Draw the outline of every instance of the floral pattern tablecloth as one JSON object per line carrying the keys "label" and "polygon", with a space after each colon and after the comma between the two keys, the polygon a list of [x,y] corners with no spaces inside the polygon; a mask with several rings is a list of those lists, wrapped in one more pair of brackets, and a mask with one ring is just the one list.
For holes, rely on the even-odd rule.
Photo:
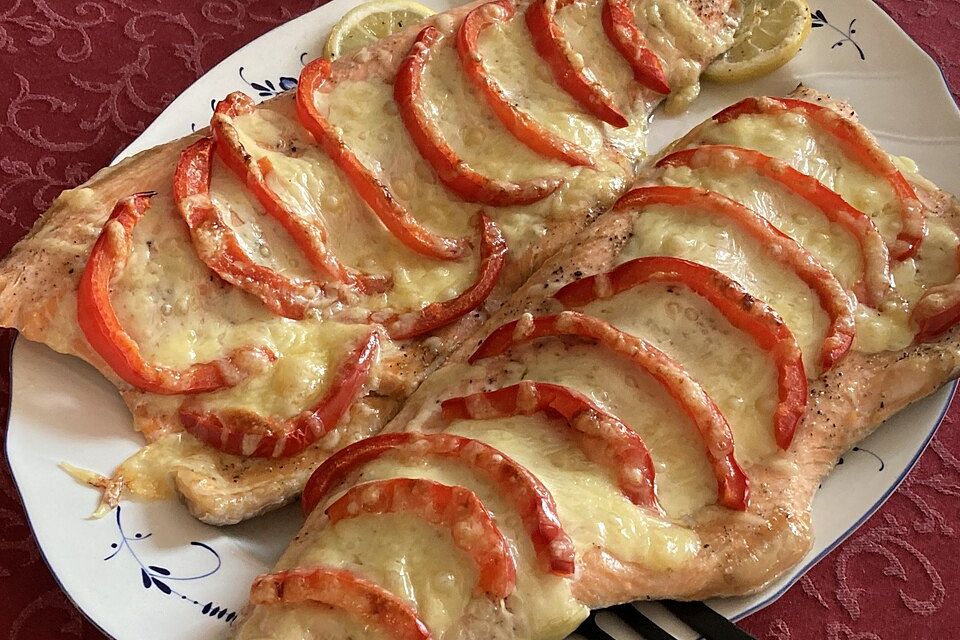
{"label": "floral pattern tablecloth", "polygon": [[[31,0],[1,0],[0,5],[0,256],[6,253],[61,190],[82,183],[136,137],[177,94],[225,56],[276,25],[324,3],[320,0]],[[743,626],[759,638],[774,640],[897,640],[911,638],[960,638],[960,564],[957,559],[960,530],[960,401],[956,403],[921,461],[893,498],[852,537],[826,558],[779,601],[743,622]],[[0,640],[101,640],[103,636],[67,601],[45,565],[27,525],[7,466],[0,464]],[[955,97],[960,97],[960,0],[879,0],[882,7],[941,64]]]}

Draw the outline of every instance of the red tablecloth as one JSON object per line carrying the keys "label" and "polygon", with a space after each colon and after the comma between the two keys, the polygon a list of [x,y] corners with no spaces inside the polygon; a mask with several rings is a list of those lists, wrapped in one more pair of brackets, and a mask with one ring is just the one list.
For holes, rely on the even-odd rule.
{"label": "red tablecloth", "polygon": [[[222,58],[275,25],[324,3],[320,0],[198,0],[194,2],[159,2],[155,0],[2,0],[0,10],[0,256],[6,253],[61,190],[81,183],[131,141],[179,92]],[[893,640],[909,638],[960,638],[960,567],[956,561],[960,499],[960,402],[956,403],[922,461],[888,503],[860,531],[816,567],[781,600],[742,623],[755,636],[779,640]],[[6,464],[0,465],[0,639],[102,639],[102,635],[64,598],[44,564],[27,525]],[[881,4],[940,63],[956,96],[960,96],[960,2],[956,0],[881,0]]]}

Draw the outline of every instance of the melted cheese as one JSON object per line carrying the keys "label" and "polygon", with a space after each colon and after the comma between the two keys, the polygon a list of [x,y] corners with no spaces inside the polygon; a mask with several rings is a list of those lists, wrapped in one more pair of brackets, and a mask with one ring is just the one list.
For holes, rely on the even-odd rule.
{"label": "melted cheese", "polygon": [[[700,383],[717,404],[733,429],[737,459],[742,463],[751,464],[777,453],[771,422],[778,394],[776,369],[768,353],[760,349],[752,338],[735,328],[708,302],[683,286],[651,283],[639,286],[610,298],[596,301],[581,310],[585,313],[605,319],[624,331],[647,340],[681,363],[694,380]],[[661,483],[661,496],[666,489],[666,479]],[[669,478],[669,470],[660,477]]]}
{"label": "melted cheese", "polygon": [[112,285],[112,301],[122,325],[139,345],[146,361],[178,368],[220,357],[230,349],[250,343],[251,337],[273,322],[273,316],[258,300],[223,282],[198,259],[192,248],[187,230],[167,197],[158,196],[134,231],[132,253]]}
{"label": "melted cheese", "polygon": [[[435,460],[401,462],[389,456],[366,465],[358,478],[362,481],[400,477],[429,478],[451,485],[466,486],[475,491],[495,518],[517,562],[517,585],[503,608],[472,594],[478,576],[467,555],[453,543],[451,533],[409,514],[364,515],[307,531],[280,561],[277,570],[321,565],[349,569],[409,601],[435,637],[458,636],[458,629],[469,619],[475,624],[489,621],[491,626],[504,620],[521,637],[561,640],[577,627],[590,611],[572,597],[569,581],[541,571],[518,513],[494,489],[462,466]],[[344,631],[335,626],[339,621],[358,626],[342,614],[327,614],[316,619],[296,609],[256,607],[240,638],[275,638],[301,637],[277,634],[274,629],[303,629],[315,634],[306,638],[327,638],[319,634],[329,628],[338,629],[334,637],[341,638]]]}
{"label": "melted cheese", "polygon": [[793,272],[766,255],[766,248],[721,219],[704,214],[667,206],[654,206],[646,209],[636,217],[633,235],[620,256],[621,263],[638,256],[665,255],[679,257],[710,266],[734,279],[756,297],[770,304],[783,318],[791,329],[802,351],[808,373],[818,371],[819,352],[829,324],[829,320],[814,292]]}
{"label": "melted cheese", "polygon": [[285,555],[278,564],[277,571],[297,567],[323,566],[347,568],[385,588],[415,606],[422,620],[437,636],[460,620],[472,598],[472,591],[477,579],[476,571],[466,554],[455,545],[449,532],[428,523],[414,515],[397,513],[377,515],[369,514],[343,520],[332,526],[326,525],[312,530],[300,553]]}
{"label": "melted cheese", "polygon": [[[337,84],[330,94],[318,97],[318,106],[328,108],[330,122],[342,128],[344,139],[366,165],[380,175],[389,185],[394,195],[429,228],[450,235],[475,235],[474,214],[482,208],[478,205],[463,202],[443,186],[413,145],[398,114],[392,95],[392,86],[379,80],[349,80]],[[568,169],[566,183],[549,197],[528,206],[485,208],[485,212],[494,217],[503,230],[511,247],[540,241],[547,231],[547,219],[561,219],[590,210],[599,202],[611,202],[625,187],[626,170],[613,163],[610,158],[601,157],[596,170]],[[497,158],[509,163],[507,155],[499,154]],[[444,113],[447,118],[455,117],[454,113]]]}
{"label": "melted cheese", "polygon": [[[517,564],[517,589],[507,600],[507,608],[515,613],[513,622],[521,637],[550,638],[565,638],[589,613],[571,594],[569,581],[544,572],[536,557],[535,551],[517,510],[498,488],[466,466],[436,457],[429,457],[418,460],[400,461],[394,456],[386,456],[364,466],[356,479],[360,482],[399,477],[431,479],[452,486],[464,486],[474,491],[494,518],[498,527],[508,541]],[[472,430],[474,426],[464,422],[462,427]],[[523,430],[523,422],[516,425]],[[328,503],[337,497],[332,495]]]}
{"label": "melted cheese", "polygon": [[254,607],[237,631],[236,640],[330,640],[334,638],[338,640],[390,640],[390,633],[373,625],[365,624],[355,617],[317,604],[265,606]]}
{"label": "melted cheese", "polygon": [[487,70],[518,108],[529,115],[553,134],[576,144],[594,155],[600,152],[604,142],[604,134],[602,124],[589,114],[568,94],[557,85],[550,69],[540,58],[534,47],[523,19],[513,19],[487,28],[478,40],[478,47]]}
{"label": "melted cheese", "polygon": [[183,224],[169,218],[177,215],[161,202],[155,202],[134,231],[134,247],[130,258],[114,284],[112,298],[122,324],[138,344],[146,361],[178,368],[223,357],[233,349],[245,346],[266,346],[275,352],[279,360],[263,372],[230,389],[205,395],[202,405],[212,408],[231,406],[283,417],[292,415],[310,405],[308,400],[316,397],[324,383],[324,375],[369,328],[310,319],[299,322],[273,315],[256,299],[231,286],[225,284],[202,264],[193,252]]}
{"label": "melted cheese", "polygon": [[194,437],[184,432],[168,434],[141,449],[122,463],[114,473],[114,477],[123,477],[123,491],[142,499],[162,499],[174,496],[174,475],[178,469],[193,467],[195,462],[202,464],[203,458],[210,456],[213,452]]}
{"label": "melted cheese", "polygon": [[[614,472],[585,458],[568,426],[541,415],[494,420],[473,420],[454,423],[447,431],[489,443],[527,468],[546,486],[555,499],[560,520],[580,555],[599,548],[623,561],[640,563],[656,571],[679,567],[697,555],[699,540],[693,531],[657,518],[629,502],[618,488]],[[410,601],[436,637],[455,632],[465,616],[491,604],[470,597],[477,575],[462,551],[452,546],[449,533],[408,515],[362,516],[330,526],[311,526],[279,562],[278,570],[316,565],[348,567]],[[645,426],[661,475],[661,499],[672,508],[694,511],[689,495],[703,485],[693,499],[697,507],[716,501],[716,489],[697,436],[676,410],[655,408],[671,402],[659,388],[625,363],[613,367],[591,348],[545,348],[526,359],[523,376],[572,384]],[[570,582],[543,572],[518,511],[496,486],[463,464],[435,457],[407,460],[388,455],[366,464],[355,477],[356,483],[400,477],[427,478],[451,485],[468,487],[478,495],[508,541],[518,566],[516,591],[505,601],[511,626],[522,638],[565,638],[589,612],[571,595]],[[302,625],[311,623],[296,611],[267,611],[262,606],[249,626],[268,630],[273,624]],[[614,382],[636,378],[638,383],[622,395],[612,390],[625,388]],[[322,509],[343,494],[346,486],[317,508]]]}
{"label": "melted cheese", "polygon": [[564,163],[544,158],[517,141],[496,117],[481,95],[476,90],[462,69],[452,37],[448,37],[433,48],[433,53],[426,66],[423,83],[424,107],[427,113],[437,124],[445,140],[459,157],[480,174],[495,179],[518,181],[546,177],[580,170],[568,168]]}
{"label": "melted cheese", "polygon": [[432,260],[409,250],[386,229],[358,197],[331,160],[310,142],[308,136],[296,123],[291,101],[287,101],[275,110],[261,109],[254,114],[237,119],[237,127],[245,148],[256,159],[267,157],[275,170],[268,177],[267,183],[292,209],[310,220],[315,220],[327,227],[330,250],[346,264],[369,273],[393,275],[393,287],[385,294],[365,296],[362,303],[365,308],[375,310],[386,307],[401,310],[418,309],[434,301],[455,297],[475,280],[479,257],[475,251],[458,261]]}
{"label": "melted cheese", "polygon": [[693,531],[654,517],[629,502],[617,486],[610,469],[605,469],[588,460],[572,440],[564,426],[539,416],[501,420],[469,421],[453,424],[449,431],[489,443],[532,471],[550,491],[556,502],[560,519],[581,555],[597,547],[624,561],[640,563],[652,570],[665,570],[682,565],[695,555],[699,547],[698,538]]}
{"label": "melted cheese", "polygon": [[213,164],[211,172],[211,200],[223,213],[224,219],[235,233],[241,246],[253,260],[289,277],[308,279],[313,275],[310,265],[278,222],[266,214],[244,185],[217,156]]}
{"label": "melted cheese", "polygon": [[416,217],[420,222],[436,232],[448,235],[465,235],[473,231],[470,224],[473,214],[481,208],[477,205],[460,201],[439,182],[432,169],[420,155],[409,136],[400,117],[393,96],[393,85],[376,78],[368,80],[346,80],[335,85],[330,93],[317,96],[317,107],[327,110],[326,116],[331,123],[341,129],[343,139],[365,165],[385,180],[393,193]]}
{"label": "melted cheese", "polygon": [[[554,338],[523,352],[523,379],[557,383],[573,388],[589,396],[639,434],[650,451],[656,468],[658,495],[664,508],[672,517],[683,517],[716,500],[716,483],[706,457],[705,447],[695,426],[657,381],[627,360],[614,357],[603,349],[586,345],[565,346]],[[615,537],[605,541],[613,550],[627,553],[628,548],[617,543],[630,544],[628,539]],[[608,469],[608,480],[615,482],[614,469]]]}
{"label": "melted cheese", "polygon": [[831,222],[820,210],[802,198],[793,195],[773,181],[762,177],[748,170],[740,172],[707,168],[670,167],[663,171],[659,182],[667,185],[699,187],[717,192],[741,203],[762,216],[809,251],[822,264],[833,273],[844,287],[849,290],[861,279],[863,271],[863,256],[857,239],[842,226]]}
{"label": "melted cheese", "polygon": [[632,114],[640,101],[642,110],[641,85],[634,80],[632,70],[621,54],[615,49],[604,31],[601,15],[603,4],[602,0],[579,0],[558,11],[556,15],[556,22],[564,34],[573,52],[573,63],[576,68],[582,65],[581,71],[588,79],[598,82],[606,89],[616,105],[627,114]]}
{"label": "melted cheese", "polygon": [[196,405],[200,408],[214,410],[228,408],[241,411],[248,411],[278,418],[288,418],[312,407],[328,389],[345,356],[363,339],[369,334],[369,327],[362,325],[351,325],[332,322],[310,321],[297,322],[281,320],[265,327],[266,331],[260,344],[267,344],[283,357],[265,371],[233,387],[203,395]]}
{"label": "melted cheese", "polygon": [[737,20],[728,17],[725,28],[710,30],[696,15],[688,2],[684,0],[634,0],[633,7],[639,29],[643,32],[651,49],[660,56],[668,73],[668,79],[672,90],[665,104],[666,113],[673,114],[682,112],[700,93],[699,77],[705,63],[712,60],[732,45]]}
{"label": "melted cheese", "polygon": [[[916,280],[926,288],[946,284],[952,281],[960,270],[958,251],[960,239],[949,223],[940,217],[934,218],[927,216],[927,234],[922,243],[915,262]],[[917,299],[914,294],[908,298],[912,300]]]}
{"label": "melted cheese", "polygon": [[[671,516],[683,517],[716,500],[716,485],[700,435],[690,420],[652,377],[625,359],[613,357],[602,349],[587,345],[564,345],[559,339],[549,338],[514,350],[515,356],[511,362],[498,364],[497,387],[509,386],[525,379],[566,385],[585,394],[640,434],[652,455],[656,468],[659,499]],[[407,429],[420,429],[430,412],[430,406],[423,401],[441,397],[450,397],[474,390],[486,377],[482,371],[462,365],[447,365],[443,374],[430,377],[408,402],[419,409],[418,417],[405,424]],[[604,542],[625,554],[638,557],[647,551],[634,549],[630,539],[614,536]],[[603,470],[610,484],[616,484],[613,470]],[[762,361],[752,369],[759,375],[764,371]],[[539,475],[535,460],[529,468]],[[538,445],[531,452],[542,450]],[[644,562],[655,561],[649,557]]]}
{"label": "melted cheese", "polygon": [[822,132],[819,127],[811,125],[804,116],[792,113],[772,114],[745,115],[723,124],[712,123],[698,130],[701,140],[706,143],[731,144],[758,150],[768,155],[782,159],[802,172],[812,176],[841,195],[845,200],[871,217],[887,242],[895,238],[901,227],[900,208],[890,185],[867,171],[858,163],[844,154],[831,136]]}
{"label": "melted cheese", "polygon": [[854,342],[854,348],[867,353],[903,349],[913,343],[915,328],[910,318],[912,308],[929,287],[949,283],[958,275],[958,247],[960,239],[947,222],[940,218],[927,217],[927,234],[916,257],[893,263],[891,269],[895,285],[895,297],[882,304],[879,311],[860,305],[857,310],[857,335]]}
{"label": "melted cheese", "polygon": [[[899,205],[889,184],[870,173],[843,153],[836,142],[799,114],[777,114],[745,115],[724,124],[708,123],[698,128],[690,138],[704,143],[729,144],[755,149],[786,161],[799,170],[814,177],[836,191],[850,203],[871,217],[886,241],[894,239],[901,227]],[[928,217],[928,232],[917,257],[892,263],[891,270],[895,285],[894,293],[875,309],[859,304],[856,310],[857,331],[853,348],[866,353],[903,349],[912,343],[915,330],[910,318],[911,309],[929,287],[951,281],[958,274],[957,253],[958,237],[942,219]],[[861,264],[837,244],[844,234],[832,224],[829,237],[805,221],[810,231],[804,234],[796,224],[781,217],[772,221],[798,240],[830,269],[849,289],[854,265]],[[730,195],[769,217],[770,209],[764,201],[763,191],[737,178],[719,179],[701,174],[698,178],[703,185]],[[916,164],[907,158],[892,158],[897,167],[918,179]],[[680,170],[669,170],[664,176],[669,180],[689,181],[688,174]]]}
{"label": "melted cheese", "polygon": [[564,33],[573,53],[573,65],[582,67],[581,72],[591,80],[598,82],[607,90],[614,103],[628,120],[628,126],[620,129],[604,126],[612,144],[629,158],[640,161],[644,155],[644,149],[637,146],[637,141],[646,140],[649,105],[644,98],[643,87],[634,80],[632,70],[627,62],[611,44],[603,28],[601,18],[602,0],[580,0],[556,12],[556,21]]}

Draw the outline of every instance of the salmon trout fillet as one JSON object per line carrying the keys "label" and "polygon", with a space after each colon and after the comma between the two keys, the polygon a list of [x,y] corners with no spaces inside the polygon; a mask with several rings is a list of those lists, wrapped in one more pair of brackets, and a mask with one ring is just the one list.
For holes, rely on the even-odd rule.
{"label": "salmon trout fillet", "polygon": [[538,270],[484,325],[423,382],[383,433],[343,449],[320,466],[302,493],[306,524],[270,573],[257,578],[236,638],[564,638],[595,608],[644,599],[698,600],[756,593],[799,562],[812,545],[811,504],[820,482],[847,450],[896,412],[937,390],[960,372],[956,297],[960,222],[956,200],[922,177],[914,163],[882,152],[848,105],[803,87],[789,98],[751,98],[724,110],[664,151],[617,204]]}

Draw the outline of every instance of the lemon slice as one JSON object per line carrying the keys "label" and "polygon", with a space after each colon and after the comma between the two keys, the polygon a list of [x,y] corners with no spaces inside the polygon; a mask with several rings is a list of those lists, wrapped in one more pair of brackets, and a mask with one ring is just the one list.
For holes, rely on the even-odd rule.
{"label": "lemon slice", "polygon": [[795,57],[810,32],[812,20],[807,0],[752,0],[746,3],[743,21],[731,49],[715,61],[706,69],[704,76],[709,80],[721,83],[738,83],[771,73]]}
{"label": "lemon slice", "polygon": [[323,55],[331,59],[335,59],[352,53],[408,26],[414,24],[435,13],[432,9],[412,0],[373,0],[359,5],[344,15],[333,28],[324,47]]}

